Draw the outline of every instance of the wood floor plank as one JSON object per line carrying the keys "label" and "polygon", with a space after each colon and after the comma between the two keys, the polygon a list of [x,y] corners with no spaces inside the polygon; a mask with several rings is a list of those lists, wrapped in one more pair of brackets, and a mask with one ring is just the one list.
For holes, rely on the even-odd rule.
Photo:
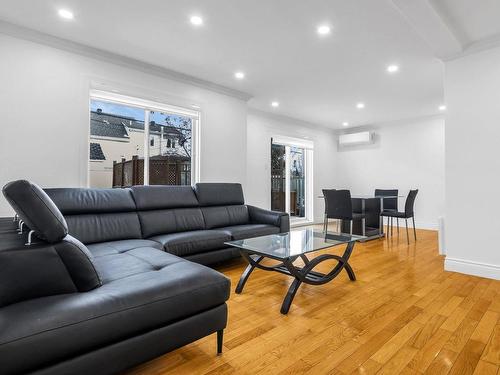
{"label": "wood floor plank", "polygon": [[422,329],[422,325],[415,321],[411,321],[378,350],[370,358],[384,365],[397,351],[403,347],[403,345],[419,331]]}
{"label": "wood floor plank", "polygon": [[497,323],[499,319],[500,314],[496,312],[492,311],[487,311],[483,316],[481,320],[477,326],[471,337],[471,339],[487,344],[490,338],[494,331],[494,328]]}
{"label": "wood floor plank", "polygon": [[473,340],[469,340],[466,344],[461,352],[458,356],[453,365],[450,371],[450,375],[469,374],[473,374],[478,362],[485,347],[485,344],[481,342]]}
{"label": "wood floor plank", "polygon": [[496,365],[500,365],[500,324],[497,324],[494,329],[489,341],[484,351],[484,353],[481,359],[492,363]]}
{"label": "wood floor plank", "polygon": [[498,366],[482,360],[479,360],[474,372],[473,375],[496,375],[500,372],[500,367]]}
{"label": "wood floor plank", "polygon": [[405,346],[400,350],[392,357],[388,360],[385,364],[377,373],[377,375],[383,375],[398,374],[402,372],[403,370],[412,359],[418,350],[409,346]]}
{"label": "wood floor plank", "polygon": [[[368,374],[463,374],[500,375],[500,281],[443,271],[443,259],[437,252],[437,231],[417,230],[418,241],[407,244],[405,235],[357,244],[350,261],[357,277],[357,282],[350,281],[345,272],[332,282],[321,286],[301,285],[288,315],[283,315],[278,311],[292,279],[284,275],[257,270],[251,276],[242,294],[234,294],[234,288],[246,265],[241,259],[218,266],[217,269],[231,279],[232,288],[228,306],[229,315],[222,356],[215,355],[215,335],[211,335],[130,370],[126,375],[157,375],[274,374],[289,375],[298,374],[331,375]],[[331,248],[318,253],[339,253],[340,249]],[[317,268],[324,272],[330,269],[323,263]]]}
{"label": "wood floor plank", "polygon": [[456,352],[446,349],[442,349],[439,353],[431,363],[427,369],[424,374],[434,375],[438,374],[440,375],[444,375],[448,374],[452,367],[458,355]]}
{"label": "wood floor plank", "polygon": [[424,373],[428,368],[435,358],[436,358],[446,342],[447,342],[452,333],[444,329],[440,328],[415,355],[412,360],[407,367],[411,368],[420,373]]}

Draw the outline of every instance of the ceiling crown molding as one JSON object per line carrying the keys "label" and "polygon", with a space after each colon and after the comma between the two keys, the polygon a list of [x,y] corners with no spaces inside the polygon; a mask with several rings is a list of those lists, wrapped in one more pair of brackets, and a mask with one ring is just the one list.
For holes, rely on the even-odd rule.
{"label": "ceiling crown molding", "polygon": [[449,26],[443,19],[441,15],[428,0],[392,0],[392,3],[395,7],[431,49],[437,58],[443,59],[447,56],[455,55],[462,52],[464,48],[463,43]]}
{"label": "ceiling crown molding", "polygon": [[281,114],[273,113],[255,108],[251,107],[248,107],[248,115],[252,115],[261,117],[280,122],[283,122],[304,127],[317,130],[322,130],[327,132],[331,132],[335,130],[335,128],[316,123],[311,122],[294,117],[289,116]]}
{"label": "ceiling crown molding", "polygon": [[252,98],[250,94],[179,72],[124,56],[58,37],[4,21],[0,19],[0,33],[70,52],[121,66],[187,84],[192,85],[215,92],[237,98],[246,102]]}
{"label": "ceiling crown molding", "polygon": [[452,21],[440,2],[436,0],[392,0],[392,3],[395,7],[432,50],[437,58],[445,62],[453,60],[479,52],[500,46],[500,33],[484,39],[470,42],[461,27]]}

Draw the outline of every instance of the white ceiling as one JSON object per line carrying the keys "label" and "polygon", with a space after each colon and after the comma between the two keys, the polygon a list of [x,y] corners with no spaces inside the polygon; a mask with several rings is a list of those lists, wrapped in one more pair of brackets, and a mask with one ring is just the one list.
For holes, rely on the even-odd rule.
{"label": "white ceiling", "polygon": [[[336,128],[345,120],[354,126],[436,114],[443,99],[443,66],[432,47],[410,23],[399,8],[390,0],[170,0],[122,0],[1,0],[0,19],[73,41],[167,68],[251,94],[250,107]],[[494,6],[499,0],[432,0],[432,5],[449,15],[447,22],[462,24],[469,14],[474,13],[474,23],[462,29],[467,41],[495,34],[498,30],[481,28],[481,16],[470,10],[471,5],[482,1]],[[332,25],[332,34],[326,37],[318,37],[315,27],[323,22]],[[74,21],[64,21],[56,15],[59,8],[71,9],[75,15]],[[202,15],[205,25],[195,28],[189,22],[189,17],[194,14]],[[400,72],[391,76],[385,72],[386,66],[394,63],[400,65]],[[232,75],[238,70],[244,71],[247,77],[239,82]],[[280,101],[280,107],[276,109],[269,107],[272,100]],[[363,110],[356,109],[356,103],[362,101],[367,105]],[[454,8],[459,3],[460,10]]]}

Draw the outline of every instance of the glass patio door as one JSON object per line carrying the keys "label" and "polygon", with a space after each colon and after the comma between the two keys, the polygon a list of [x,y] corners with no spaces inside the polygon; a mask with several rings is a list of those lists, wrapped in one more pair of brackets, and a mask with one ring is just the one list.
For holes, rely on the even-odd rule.
{"label": "glass patio door", "polygon": [[308,178],[310,175],[308,168],[308,157],[312,159],[312,155],[307,148],[299,144],[294,144],[282,142],[273,139],[271,146],[271,209],[289,213],[293,221],[307,220],[313,213],[308,205],[310,185]]}

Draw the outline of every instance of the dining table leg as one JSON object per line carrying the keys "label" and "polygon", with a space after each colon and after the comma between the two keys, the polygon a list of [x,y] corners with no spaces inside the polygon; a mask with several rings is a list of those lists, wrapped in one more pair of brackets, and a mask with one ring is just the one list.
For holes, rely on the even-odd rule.
{"label": "dining table leg", "polygon": [[379,229],[379,236],[382,237],[383,237],[384,232],[383,227],[383,218],[382,213],[384,209],[384,200],[381,196],[380,201],[380,212]]}

